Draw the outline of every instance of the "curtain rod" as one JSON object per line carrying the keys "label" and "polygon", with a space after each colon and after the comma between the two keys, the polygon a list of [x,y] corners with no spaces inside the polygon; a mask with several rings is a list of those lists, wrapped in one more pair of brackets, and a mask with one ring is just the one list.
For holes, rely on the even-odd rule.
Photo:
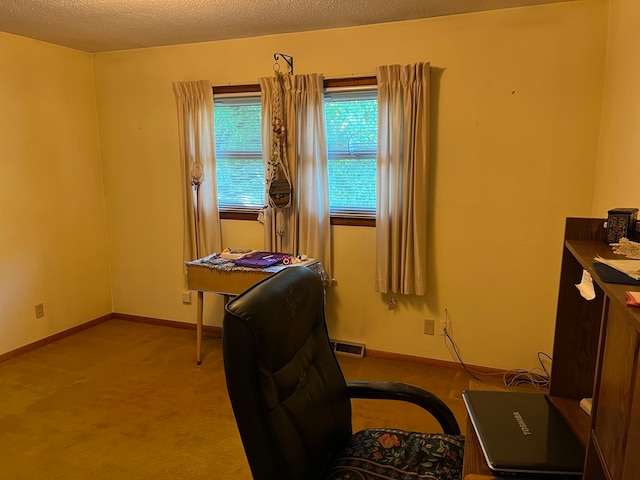
{"label": "curtain rod", "polygon": [[[355,87],[362,86],[370,86],[377,85],[377,78],[374,76],[363,76],[361,77],[347,77],[327,79],[323,79],[324,88]],[[212,86],[213,94],[254,93],[252,92],[260,93],[260,84],[246,84],[244,85],[234,85]]]}

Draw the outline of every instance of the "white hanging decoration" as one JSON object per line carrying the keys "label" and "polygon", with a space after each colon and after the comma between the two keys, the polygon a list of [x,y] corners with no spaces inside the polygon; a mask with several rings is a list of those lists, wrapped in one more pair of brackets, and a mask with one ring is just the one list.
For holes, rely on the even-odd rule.
{"label": "white hanging decoration", "polygon": [[197,188],[202,183],[204,176],[204,167],[202,163],[197,161],[192,164],[191,169],[191,185]]}

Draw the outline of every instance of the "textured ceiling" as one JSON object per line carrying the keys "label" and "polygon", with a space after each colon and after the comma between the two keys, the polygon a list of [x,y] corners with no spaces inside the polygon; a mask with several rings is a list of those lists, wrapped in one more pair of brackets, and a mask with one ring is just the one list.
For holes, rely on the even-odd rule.
{"label": "textured ceiling", "polygon": [[4,0],[0,0],[0,31],[19,35],[90,52],[96,52],[188,43],[353,26],[548,3],[572,0],[273,0]]}

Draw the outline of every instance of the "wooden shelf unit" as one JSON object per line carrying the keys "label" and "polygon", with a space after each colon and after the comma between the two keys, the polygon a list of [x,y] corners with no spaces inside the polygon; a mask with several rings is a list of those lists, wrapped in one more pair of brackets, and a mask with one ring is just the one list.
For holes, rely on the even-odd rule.
{"label": "wooden shelf unit", "polygon": [[[640,287],[603,282],[593,269],[593,258],[598,255],[605,258],[626,258],[614,254],[606,241],[605,219],[567,218],[558,297],[550,389],[549,397],[573,430],[582,441],[586,449],[584,480],[639,480],[640,474],[640,308],[626,306],[626,291],[640,291]],[[465,451],[464,480],[491,478],[491,473],[485,462],[472,426],[468,424]],[[581,282],[583,270],[588,271],[593,279],[596,298],[588,301],[580,295],[575,285]],[[588,415],[580,409],[579,402],[584,397],[593,397],[592,415]]]}

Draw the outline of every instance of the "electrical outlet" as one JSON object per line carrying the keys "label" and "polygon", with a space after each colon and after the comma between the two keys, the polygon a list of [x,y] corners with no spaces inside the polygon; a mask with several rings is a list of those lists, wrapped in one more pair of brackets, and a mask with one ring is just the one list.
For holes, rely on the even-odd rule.
{"label": "electrical outlet", "polygon": [[435,333],[435,320],[431,319],[425,319],[424,322],[424,334],[433,336]]}
{"label": "electrical outlet", "polygon": [[192,304],[192,298],[191,291],[189,290],[182,292],[182,303],[185,304]]}
{"label": "electrical outlet", "polygon": [[36,319],[38,319],[44,317],[44,304],[42,303],[35,305],[35,315]]}

